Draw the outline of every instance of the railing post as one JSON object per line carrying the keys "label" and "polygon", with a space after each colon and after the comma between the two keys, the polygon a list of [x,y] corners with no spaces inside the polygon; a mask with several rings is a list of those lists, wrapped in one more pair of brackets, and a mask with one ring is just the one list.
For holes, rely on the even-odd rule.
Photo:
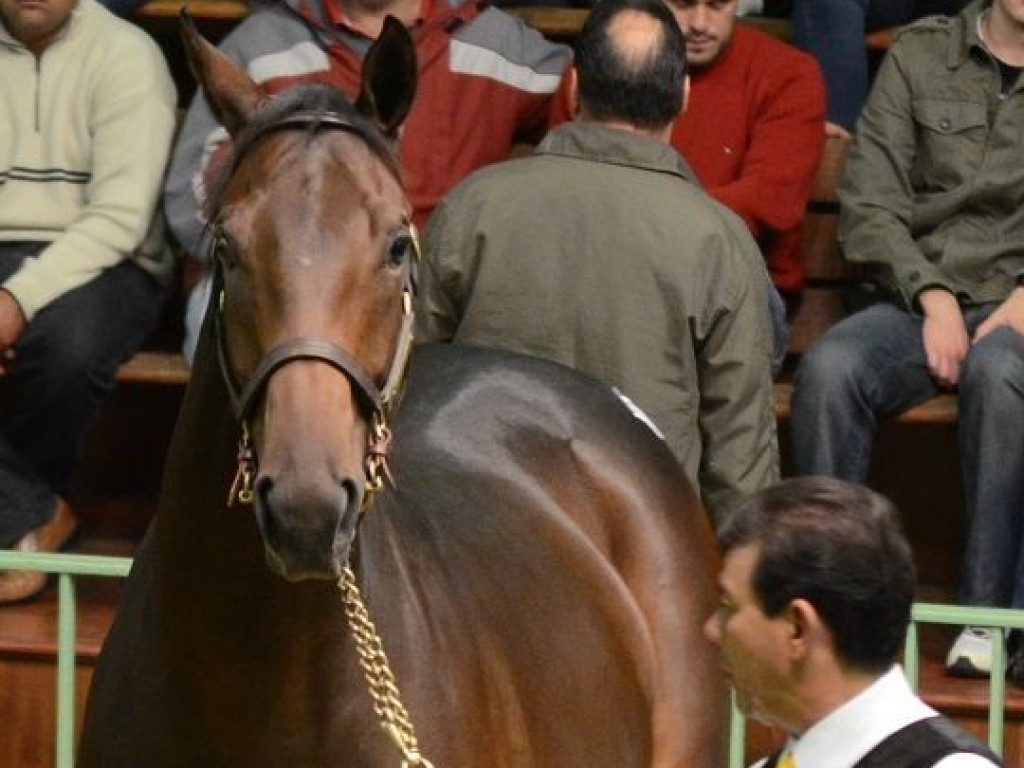
{"label": "railing post", "polygon": [[73,577],[67,573],[60,573],[59,578],[59,589],[57,695],[57,705],[56,762],[57,768],[73,768],[74,750],[74,715],[75,693],[76,607]]}
{"label": "railing post", "polygon": [[905,641],[903,665],[905,675],[911,687],[916,693],[919,688],[919,671],[920,667],[917,623],[913,618],[909,625]]}
{"label": "railing post", "polygon": [[730,709],[729,768],[744,768],[745,758],[745,743],[746,733],[744,716],[737,706],[735,690],[730,690]]}
{"label": "railing post", "polygon": [[1002,628],[993,628],[993,651],[991,672],[989,678],[988,739],[989,746],[998,756],[1003,754],[1005,707],[1006,641],[1006,634]]}
{"label": "railing post", "polygon": [[123,578],[129,574],[132,562],[131,558],[64,553],[28,553],[0,549],[0,570],[35,570],[58,575],[57,655],[56,694],[55,714],[56,718],[55,761],[56,768],[73,768],[75,744],[75,725],[76,609],[74,577],[81,575]]}

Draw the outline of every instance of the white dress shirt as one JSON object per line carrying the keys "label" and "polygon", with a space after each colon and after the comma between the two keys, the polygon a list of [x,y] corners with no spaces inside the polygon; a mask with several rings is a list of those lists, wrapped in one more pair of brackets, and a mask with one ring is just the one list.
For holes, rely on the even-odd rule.
{"label": "white dress shirt", "polygon": [[[915,722],[939,714],[914,694],[904,676],[901,668],[897,665],[866,689],[815,724],[798,739],[791,738],[787,744],[795,759],[797,768],[850,768],[890,735]],[[993,763],[979,755],[968,753],[955,753],[936,762],[932,768],[992,768]],[[761,768],[767,760],[762,760],[754,764],[754,768]]]}

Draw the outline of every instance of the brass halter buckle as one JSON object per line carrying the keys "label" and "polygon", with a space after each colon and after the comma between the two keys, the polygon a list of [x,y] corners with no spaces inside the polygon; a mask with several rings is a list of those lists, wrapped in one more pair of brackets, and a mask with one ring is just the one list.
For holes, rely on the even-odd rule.
{"label": "brass halter buckle", "polygon": [[238,445],[236,473],[228,494],[227,505],[231,506],[237,499],[238,504],[247,505],[252,504],[254,498],[253,487],[256,465],[254,445],[244,420],[241,424],[241,434]]}
{"label": "brass halter buckle", "polygon": [[393,484],[393,480],[388,465],[388,455],[392,442],[392,434],[382,413],[376,410],[373,414],[369,432],[365,464],[366,480],[365,485],[364,508],[366,508],[370,495],[380,490],[383,486],[385,478]]}

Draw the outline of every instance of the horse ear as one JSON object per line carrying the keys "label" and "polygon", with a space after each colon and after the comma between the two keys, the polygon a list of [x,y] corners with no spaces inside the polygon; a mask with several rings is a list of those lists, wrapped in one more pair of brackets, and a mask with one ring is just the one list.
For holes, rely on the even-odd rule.
{"label": "horse ear", "polygon": [[254,112],[262,106],[269,98],[261,88],[249,78],[245,72],[220,51],[201,36],[184,6],[180,14],[181,35],[190,69],[204,92],[207,101],[216,119],[232,136],[236,136]]}
{"label": "horse ear", "polygon": [[356,104],[359,111],[376,122],[386,135],[395,137],[411,108],[416,89],[418,73],[414,43],[405,26],[395,17],[388,15],[385,19],[381,33],[371,46],[363,62],[360,92]]}

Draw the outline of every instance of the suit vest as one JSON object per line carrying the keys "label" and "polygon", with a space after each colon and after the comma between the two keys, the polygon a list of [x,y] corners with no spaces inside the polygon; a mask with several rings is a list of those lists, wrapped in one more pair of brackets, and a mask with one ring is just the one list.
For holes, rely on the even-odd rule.
{"label": "suit vest", "polygon": [[[1002,761],[977,739],[943,716],[936,716],[917,721],[893,733],[877,745],[851,768],[930,768],[945,757],[959,753],[973,753],[988,759],[995,766],[1003,766]],[[763,768],[775,768],[782,754],[781,750],[768,759]]]}

